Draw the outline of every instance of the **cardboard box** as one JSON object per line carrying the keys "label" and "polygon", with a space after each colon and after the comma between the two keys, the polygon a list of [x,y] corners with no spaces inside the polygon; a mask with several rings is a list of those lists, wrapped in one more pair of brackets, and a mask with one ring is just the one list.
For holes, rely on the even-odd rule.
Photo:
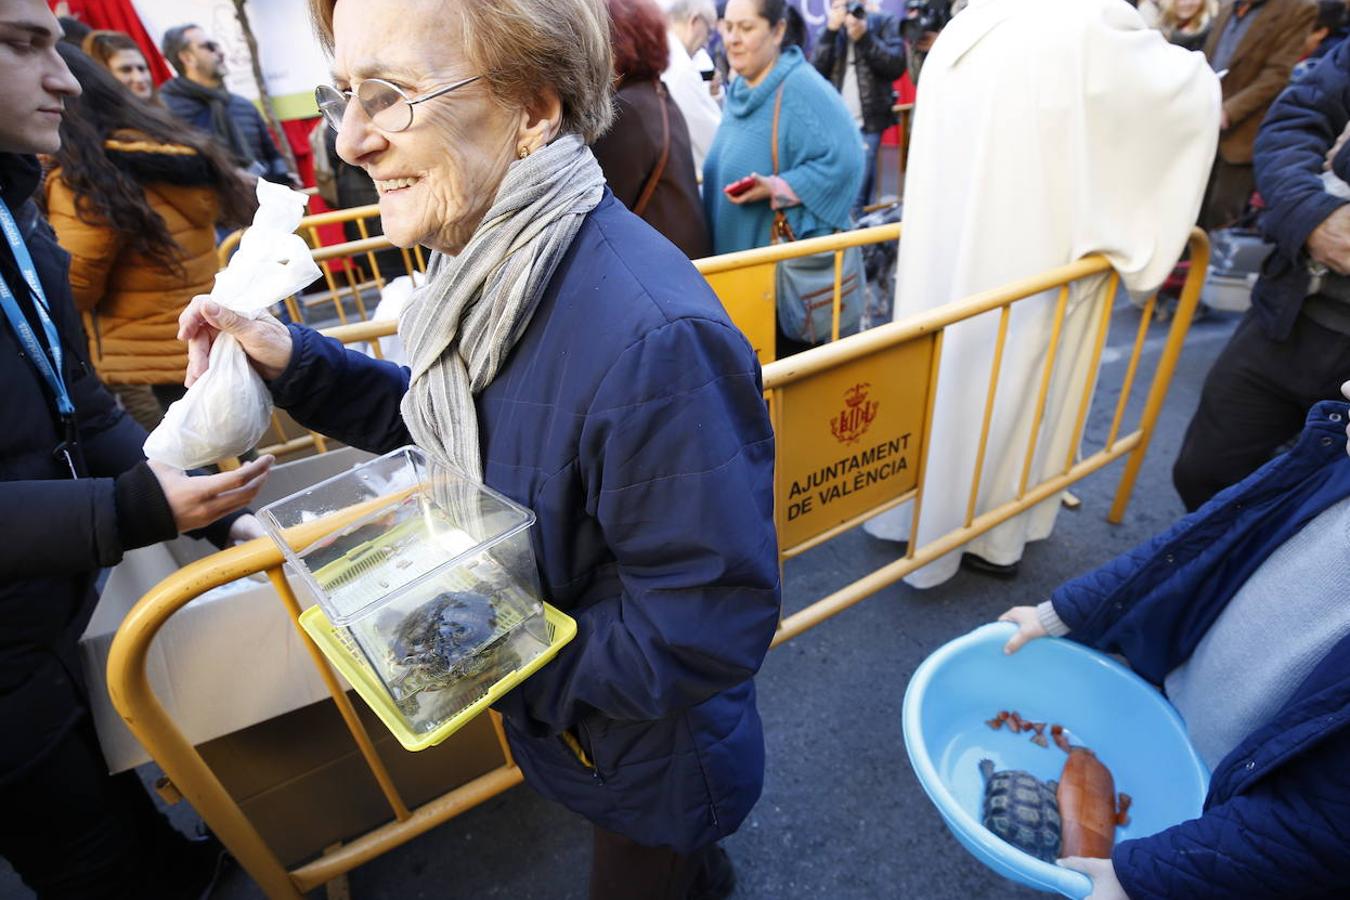
{"label": "cardboard box", "polygon": [[[327,698],[329,692],[271,583],[264,578],[258,581],[242,580],[202,595],[170,618],[151,645],[146,664],[153,690],[188,739],[197,745]],[[106,667],[111,640],[124,617],[146,592],[182,566],[216,551],[208,542],[183,538],[129,552],[111,573],[80,645],[84,670],[90,687],[93,718],[110,770],[116,773],[148,762],[149,757],[112,706],[107,692]],[[254,508],[289,495],[371,458],[370,454],[345,447],[333,452],[275,466]],[[308,605],[307,596],[294,581],[302,605]]]}
{"label": "cardboard box", "polygon": [[[282,863],[290,868],[318,854],[333,843],[354,837],[393,819],[392,812],[331,698],[198,746],[206,761]],[[405,751],[358,697],[349,695],[404,801],[411,809],[505,763],[489,716],[479,716],[441,745],[416,753]]]}

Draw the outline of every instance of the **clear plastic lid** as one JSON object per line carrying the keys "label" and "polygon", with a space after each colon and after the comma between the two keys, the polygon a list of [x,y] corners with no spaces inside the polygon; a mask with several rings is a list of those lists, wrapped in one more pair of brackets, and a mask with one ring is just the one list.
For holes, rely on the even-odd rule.
{"label": "clear plastic lid", "polygon": [[[328,619],[335,625],[347,626],[373,613],[434,575],[474,557],[533,524],[535,514],[452,468],[435,463],[417,448],[408,445],[265,507],[258,513],[263,525],[298,574],[314,592]],[[534,559],[526,550],[527,558],[498,560],[508,567],[529,568],[528,579],[533,580]]]}

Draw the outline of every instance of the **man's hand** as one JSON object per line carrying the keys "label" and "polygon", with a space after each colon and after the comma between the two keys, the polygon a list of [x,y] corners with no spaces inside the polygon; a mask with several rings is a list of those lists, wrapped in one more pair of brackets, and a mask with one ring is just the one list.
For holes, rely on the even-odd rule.
{"label": "man's hand", "polygon": [[1115,876],[1113,862],[1109,859],[1102,859],[1079,857],[1071,857],[1057,860],[1059,866],[1087,875],[1092,881],[1092,891],[1085,900],[1131,900]]}
{"label": "man's hand", "polygon": [[1220,124],[1220,131],[1226,131],[1230,126],[1230,121],[1228,113],[1226,109],[1221,109]]}
{"label": "man's hand", "polygon": [[1350,123],[1348,123],[1340,135],[1328,151],[1325,157],[1324,170],[1331,171],[1335,157],[1336,157],[1350,136]]}
{"label": "man's hand", "polygon": [[845,28],[850,41],[855,42],[859,40],[868,30],[867,22],[866,18],[858,18],[849,14],[845,21]]}
{"label": "man's hand", "polygon": [[178,469],[155,461],[149,463],[172,510],[177,528],[180,533],[204,527],[226,515],[245,507],[254,499],[266,478],[274,459],[272,455],[265,455],[235,470],[208,476],[190,476]]}
{"label": "man's hand", "polygon": [[1306,246],[1308,254],[1313,260],[1342,275],[1350,275],[1350,205],[1342,205],[1315,228],[1308,238]]}
{"label": "man's hand", "polygon": [[189,387],[207,371],[211,347],[219,333],[229,333],[237,339],[254,367],[265,380],[275,379],[284,371],[290,360],[293,348],[290,331],[278,320],[266,312],[255,319],[248,319],[215,303],[206,295],[197,295],[179,317],[178,339],[187,342],[189,358],[185,383]]}
{"label": "man's hand", "polygon": [[826,27],[829,32],[836,34],[843,25],[846,18],[847,0],[832,0],[827,13],[827,18]]}
{"label": "man's hand", "polygon": [[1041,623],[1034,606],[1021,606],[1011,608],[999,616],[998,622],[1010,622],[1016,625],[1018,629],[1005,645],[1004,649],[1005,655],[1014,653],[1031,640],[1046,637],[1047,633]]}

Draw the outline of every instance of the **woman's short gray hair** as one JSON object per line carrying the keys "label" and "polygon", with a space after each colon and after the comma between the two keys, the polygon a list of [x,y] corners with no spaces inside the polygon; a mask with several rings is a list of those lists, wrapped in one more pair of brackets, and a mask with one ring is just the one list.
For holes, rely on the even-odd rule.
{"label": "woman's short gray hair", "polygon": [[[495,98],[523,106],[537,97],[540,86],[551,86],[562,102],[562,131],[578,133],[589,144],[606,131],[614,116],[611,97],[613,66],[608,13],[604,0],[462,0],[444,3],[447,14],[460,16],[462,49],[475,74],[481,75]],[[311,11],[320,39],[329,51],[333,50],[333,11],[338,0],[310,0]]]}

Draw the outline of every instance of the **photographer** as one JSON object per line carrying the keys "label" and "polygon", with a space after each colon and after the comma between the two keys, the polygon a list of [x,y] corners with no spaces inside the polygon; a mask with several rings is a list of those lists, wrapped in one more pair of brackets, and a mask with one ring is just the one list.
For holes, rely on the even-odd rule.
{"label": "photographer", "polygon": [[913,83],[917,86],[923,64],[938,35],[952,17],[965,8],[968,0],[907,0],[905,7],[905,17],[901,24],[901,34],[909,51],[908,73]]}
{"label": "photographer", "polygon": [[856,218],[871,196],[877,156],[883,132],[896,122],[891,84],[905,72],[906,52],[897,18],[880,12],[868,12],[861,0],[832,0],[824,33],[819,37],[813,59],[814,67],[839,90],[846,106],[860,130],[865,151],[864,177],[852,209]]}

